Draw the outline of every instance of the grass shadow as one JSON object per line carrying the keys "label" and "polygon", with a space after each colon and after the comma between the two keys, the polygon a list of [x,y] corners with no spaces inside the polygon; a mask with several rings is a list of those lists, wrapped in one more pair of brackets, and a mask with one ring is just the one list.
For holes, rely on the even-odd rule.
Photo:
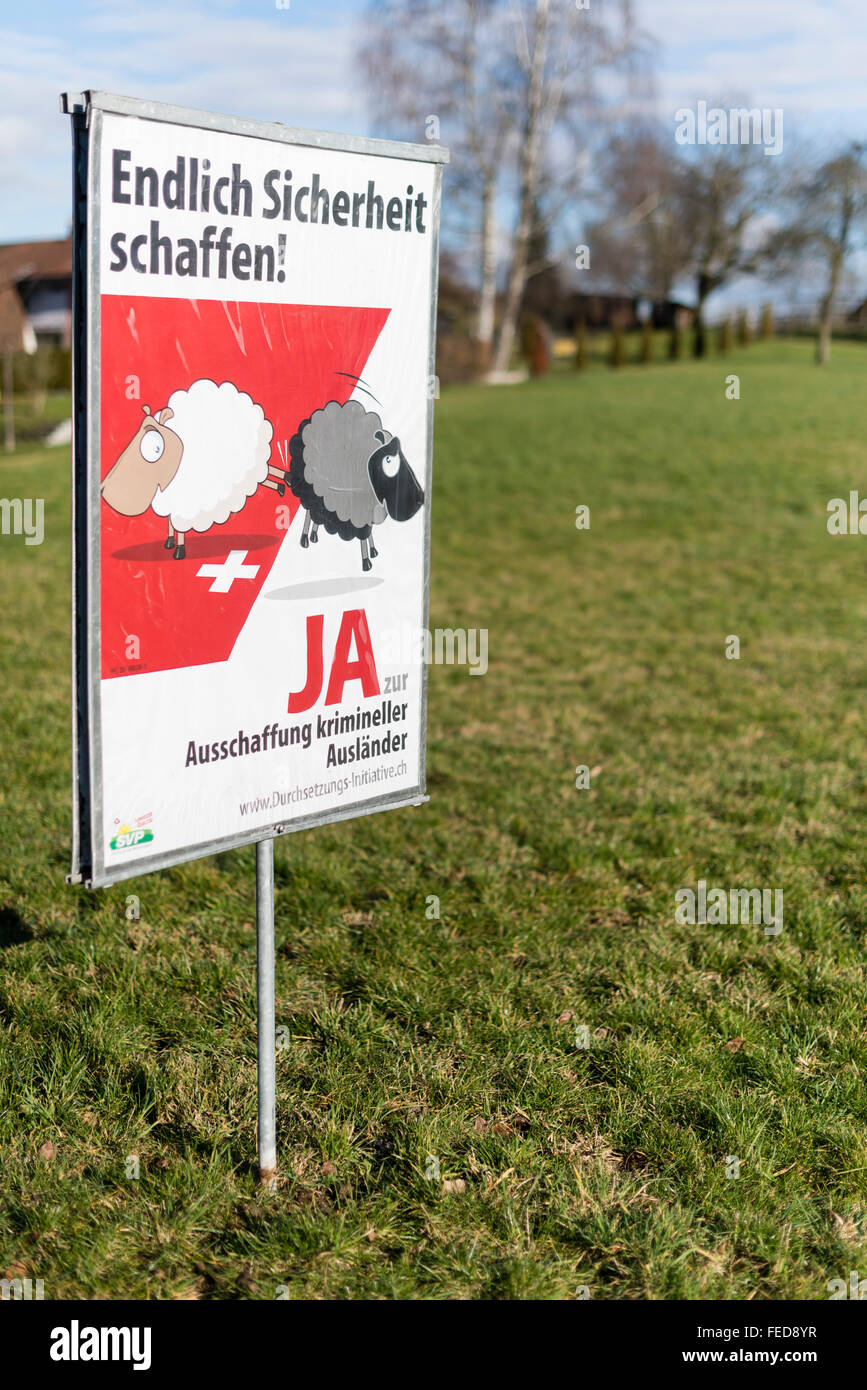
{"label": "grass shadow", "polygon": [[15,908],[7,906],[0,908],[0,949],[32,941],[35,937],[35,932],[33,928],[20,914]]}

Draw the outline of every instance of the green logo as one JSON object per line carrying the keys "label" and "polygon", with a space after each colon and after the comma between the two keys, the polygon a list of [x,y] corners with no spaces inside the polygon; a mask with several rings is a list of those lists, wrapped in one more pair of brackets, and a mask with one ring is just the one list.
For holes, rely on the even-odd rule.
{"label": "green logo", "polygon": [[110,849],[115,850],[120,850],[137,847],[153,840],[154,836],[150,829],[138,829],[134,830],[128,825],[122,825],[110,843]]}

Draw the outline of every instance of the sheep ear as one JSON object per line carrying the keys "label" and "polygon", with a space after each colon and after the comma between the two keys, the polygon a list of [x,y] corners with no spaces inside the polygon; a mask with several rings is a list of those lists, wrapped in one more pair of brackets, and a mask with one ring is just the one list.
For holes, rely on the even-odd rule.
{"label": "sheep ear", "polygon": [[149,405],[142,405],[143,415],[150,416],[151,412]]}
{"label": "sheep ear", "polygon": [[174,417],[174,411],[167,407],[158,413],[158,423],[163,424]]}
{"label": "sheep ear", "polygon": [[381,444],[385,444],[385,437],[383,431],[379,430],[381,431],[376,431],[374,437],[379,440]]}

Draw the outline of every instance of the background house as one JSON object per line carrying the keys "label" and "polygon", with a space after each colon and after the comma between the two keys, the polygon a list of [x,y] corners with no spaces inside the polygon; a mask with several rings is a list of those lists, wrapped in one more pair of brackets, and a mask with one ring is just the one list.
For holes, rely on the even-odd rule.
{"label": "background house", "polygon": [[565,331],[574,332],[581,320],[589,330],[607,330],[617,325],[629,331],[638,328],[645,317],[649,319],[655,329],[688,328],[694,320],[694,309],[673,300],[652,302],[648,299],[624,294],[608,293],[576,293],[564,297],[561,306],[562,324]]}
{"label": "background house", "polygon": [[38,346],[68,347],[71,335],[72,277],[72,238],[61,240],[0,245],[0,342],[5,350],[33,352]]}

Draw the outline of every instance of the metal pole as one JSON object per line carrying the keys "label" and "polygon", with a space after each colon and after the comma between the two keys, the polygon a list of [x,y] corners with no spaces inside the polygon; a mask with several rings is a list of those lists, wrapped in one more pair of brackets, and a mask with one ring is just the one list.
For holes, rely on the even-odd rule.
{"label": "metal pole", "polygon": [[276,1078],[274,882],[273,839],[266,839],[256,844],[258,1068],[258,1158],[260,1181],[268,1187],[275,1187],[277,1174],[276,1141]]}

